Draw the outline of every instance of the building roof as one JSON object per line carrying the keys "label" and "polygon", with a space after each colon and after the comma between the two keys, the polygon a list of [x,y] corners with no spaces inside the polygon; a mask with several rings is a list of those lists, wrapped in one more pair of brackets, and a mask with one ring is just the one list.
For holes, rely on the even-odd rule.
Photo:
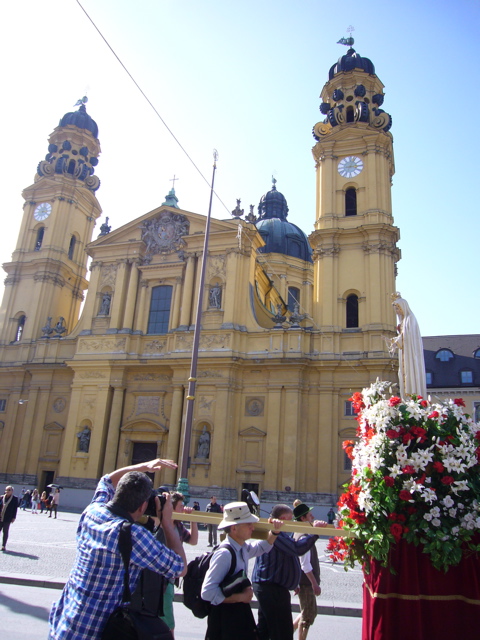
{"label": "building roof", "polygon": [[259,218],[256,225],[259,232],[265,242],[265,246],[258,250],[263,253],[278,253],[291,256],[307,261],[312,262],[312,250],[306,235],[300,228],[286,220],[289,211],[286,199],[276,188],[275,179],[272,189],[262,197],[258,206]]}
{"label": "building roof", "polygon": [[[426,372],[431,374],[431,383],[427,383],[427,388],[456,387],[480,387],[480,334],[465,335],[433,336],[423,338],[425,364]],[[462,372],[472,372],[472,382],[462,381]],[[440,352],[447,351],[442,359]]]}
{"label": "building roof", "polygon": [[86,111],[85,104],[81,104],[78,111],[66,113],[61,119],[58,126],[65,127],[63,126],[73,125],[79,128],[88,130],[98,140],[98,127],[96,123],[89,115]]}
{"label": "building roof", "polygon": [[345,55],[341,56],[338,60],[337,63],[332,66],[329,71],[329,81],[338,73],[351,71],[357,69],[361,70],[368,74],[375,75],[375,68],[370,59],[361,56],[352,48],[350,48]]}

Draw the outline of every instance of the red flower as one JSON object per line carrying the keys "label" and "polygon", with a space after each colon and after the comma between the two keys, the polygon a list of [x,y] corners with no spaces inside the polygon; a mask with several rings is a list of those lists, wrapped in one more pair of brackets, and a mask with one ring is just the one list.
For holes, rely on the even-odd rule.
{"label": "red flower", "polygon": [[439,412],[437,411],[433,411],[428,417],[428,419],[434,419],[439,417]]}
{"label": "red flower", "polygon": [[389,400],[389,405],[393,407],[394,406],[396,406],[402,402],[402,401],[400,397],[392,396]]}
{"label": "red flower", "polygon": [[426,475],[424,472],[417,480],[417,483],[420,484],[424,484],[427,476]]}
{"label": "red flower", "polygon": [[422,400],[420,403],[420,405],[424,408],[426,408],[428,406],[428,402],[426,400]]}
{"label": "red flower", "polygon": [[359,392],[355,392],[349,400],[351,401],[354,409],[355,413],[359,414],[364,407],[365,409],[365,405],[363,402],[363,397],[361,393]]}
{"label": "red flower", "polygon": [[454,480],[455,479],[451,476],[447,475],[441,478],[441,482],[446,485],[450,485],[453,484]]}
{"label": "red flower", "polygon": [[410,515],[412,515],[417,512],[417,509],[413,506],[409,506],[407,510],[407,513]]}
{"label": "red flower", "polygon": [[460,398],[457,398],[453,401],[455,405],[464,407],[466,406],[464,400]]}
{"label": "red flower", "polygon": [[365,514],[363,513],[357,512],[359,511],[350,510],[349,517],[354,520],[355,520],[357,524],[363,524],[365,523],[367,519]]}
{"label": "red flower", "polygon": [[396,439],[400,434],[396,430],[392,429],[388,429],[386,432],[387,437],[393,440],[394,439]]}
{"label": "red flower", "polygon": [[348,440],[343,442],[342,447],[347,455],[350,459],[353,459],[353,454],[354,442],[350,440]]}
{"label": "red flower", "polygon": [[478,430],[475,434],[475,438],[476,440],[480,440],[480,430]]}
{"label": "red flower", "polygon": [[399,498],[402,500],[408,501],[411,499],[411,495],[409,491],[407,490],[401,490],[399,493]]}
{"label": "red flower", "polygon": [[441,473],[444,471],[444,467],[443,463],[439,461],[435,461],[433,464],[434,469],[438,472]]}
{"label": "red flower", "polygon": [[402,535],[403,529],[402,525],[401,525],[397,523],[393,523],[390,527],[390,531],[394,538],[397,543],[400,539]]}
{"label": "red flower", "polygon": [[427,431],[422,427],[418,426],[413,426],[411,429],[411,433],[412,433],[419,438],[421,443],[425,442],[426,438]]}
{"label": "red flower", "polygon": [[389,487],[395,486],[394,485],[395,481],[393,477],[389,476],[384,476],[384,480],[386,485]]}
{"label": "red flower", "polygon": [[402,472],[405,474],[411,474],[415,473],[415,470],[413,466],[411,465],[405,465],[407,466],[403,467]]}
{"label": "red flower", "polygon": [[402,436],[402,438],[403,444],[407,445],[411,440],[415,439],[413,433],[412,435],[409,431]]}

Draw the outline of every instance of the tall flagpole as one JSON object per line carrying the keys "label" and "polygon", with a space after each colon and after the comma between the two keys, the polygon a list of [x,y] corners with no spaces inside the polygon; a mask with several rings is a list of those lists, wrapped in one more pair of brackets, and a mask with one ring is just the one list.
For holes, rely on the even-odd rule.
{"label": "tall flagpole", "polygon": [[214,184],[218,154],[214,149],[213,156],[214,160],[213,167],[211,186],[209,206],[206,223],[203,253],[201,267],[196,316],[194,333],[191,364],[188,389],[185,419],[185,424],[182,455],[180,467],[180,476],[178,481],[177,490],[185,496],[185,504],[188,504],[190,496],[189,494],[188,471],[190,459],[189,455],[191,439],[195,393],[197,377],[197,366],[199,342],[200,337],[204,287],[205,278],[210,226],[211,212],[214,189]]}

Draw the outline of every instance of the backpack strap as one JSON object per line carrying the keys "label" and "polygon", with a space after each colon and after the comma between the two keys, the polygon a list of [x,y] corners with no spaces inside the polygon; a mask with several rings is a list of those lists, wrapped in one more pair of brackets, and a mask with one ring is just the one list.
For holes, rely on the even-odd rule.
{"label": "backpack strap", "polygon": [[231,563],[230,568],[228,572],[225,577],[228,577],[234,574],[236,567],[236,555],[235,551],[231,545],[227,543],[219,545],[218,549],[222,548],[226,548],[230,551],[231,557]]}
{"label": "backpack strap", "polygon": [[129,566],[132,547],[131,528],[131,522],[123,521],[120,529],[119,538],[119,548],[122,558],[124,566],[124,588],[122,598],[122,603],[127,603],[131,601],[131,593],[129,585]]}

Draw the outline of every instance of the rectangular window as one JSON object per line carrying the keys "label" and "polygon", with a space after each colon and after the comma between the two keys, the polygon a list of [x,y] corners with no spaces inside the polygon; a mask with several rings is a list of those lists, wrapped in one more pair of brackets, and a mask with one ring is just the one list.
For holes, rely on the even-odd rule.
{"label": "rectangular window", "polygon": [[147,333],[150,334],[163,334],[168,332],[172,293],[173,287],[169,285],[165,285],[152,288],[151,302]]}
{"label": "rectangular window", "polygon": [[344,451],[343,453],[344,469],[342,470],[350,472],[352,469],[352,461]]}
{"label": "rectangular window", "polygon": [[0,412],[5,412],[6,410],[6,399],[0,399]]}
{"label": "rectangular window", "polygon": [[480,403],[474,403],[474,418],[475,422],[480,422]]}
{"label": "rectangular window", "polygon": [[469,384],[473,382],[473,375],[472,371],[461,371],[461,380],[462,384]]}
{"label": "rectangular window", "polygon": [[426,374],[426,383],[427,385],[431,385],[432,383],[432,373],[427,371]]}
{"label": "rectangular window", "polygon": [[347,416],[354,416],[355,414],[352,401],[348,400],[344,402],[344,415]]}

